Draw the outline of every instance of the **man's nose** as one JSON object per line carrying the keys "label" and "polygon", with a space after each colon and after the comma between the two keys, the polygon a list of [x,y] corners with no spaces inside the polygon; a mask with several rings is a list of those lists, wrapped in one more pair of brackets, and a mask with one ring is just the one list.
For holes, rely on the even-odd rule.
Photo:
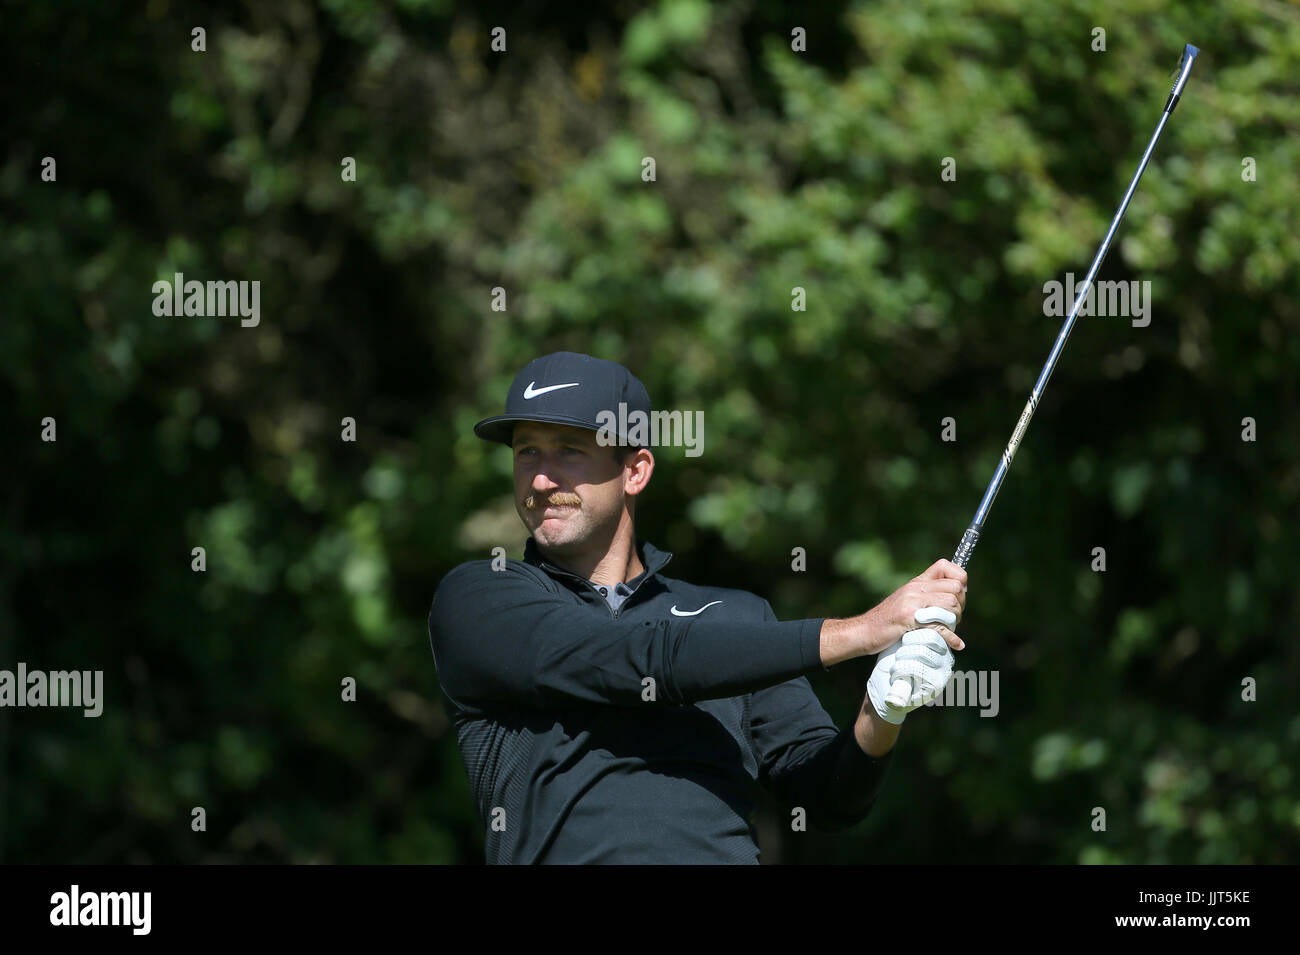
{"label": "man's nose", "polygon": [[549,476],[545,469],[539,471],[534,476],[531,485],[533,490],[539,492],[549,492],[557,489],[561,486]]}

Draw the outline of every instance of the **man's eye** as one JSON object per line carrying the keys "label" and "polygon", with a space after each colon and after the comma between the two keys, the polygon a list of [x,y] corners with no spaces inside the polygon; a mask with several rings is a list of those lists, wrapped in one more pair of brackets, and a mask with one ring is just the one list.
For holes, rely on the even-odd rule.
{"label": "man's eye", "polygon": [[521,456],[535,451],[535,449],[531,447],[523,447],[518,449],[517,450],[517,454]]}
{"label": "man's eye", "polygon": [[583,453],[583,449],[571,446],[568,446],[563,449],[567,452],[577,453],[579,454]]}

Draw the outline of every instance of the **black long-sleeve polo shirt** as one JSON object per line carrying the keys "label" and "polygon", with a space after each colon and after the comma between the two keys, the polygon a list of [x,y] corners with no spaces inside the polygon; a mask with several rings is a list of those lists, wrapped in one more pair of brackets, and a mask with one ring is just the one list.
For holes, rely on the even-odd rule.
{"label": "black long-sleeve polo shirt", "polygon": [[875,803],[890,756],[872,758],[858,747],[851,724],[839,732],[811,689],[805,674],[820,671],[820,618],[779,623],[766,600],[744,591],[694,585],[660,575],[672,555],[638,540],[644,574],[627,584],[634,592],[614,611],[589,581],[546,562],[531,538],[522,561],[473,561],[454,568],[439,584],[429,616],[430,645],[484,829],[488,863],[758,863],[759,850],[751,819],[756,780],[789,807],[803,807],[809,828],[835,831],[860,821]]}

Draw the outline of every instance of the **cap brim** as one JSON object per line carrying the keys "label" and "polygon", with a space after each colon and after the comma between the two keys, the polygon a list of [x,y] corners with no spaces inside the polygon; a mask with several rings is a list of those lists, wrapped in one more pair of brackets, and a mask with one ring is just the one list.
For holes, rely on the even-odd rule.
{"label": "cap brim", "polygon": [[516,423],[526,421],[561,424],[593,431],[599,431],[590,422],[566,416],[550,414],[499,415],[485,419],[474,426],[474,433],[482,439],[497,442],[510,446],[512,442],[513,428]]}

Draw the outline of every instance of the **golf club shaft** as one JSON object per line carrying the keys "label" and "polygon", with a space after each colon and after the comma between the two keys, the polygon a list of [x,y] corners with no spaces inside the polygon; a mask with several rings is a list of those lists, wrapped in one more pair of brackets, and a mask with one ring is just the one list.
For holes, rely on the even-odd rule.
{"label": "golf club shaft", "polygon": [[[1007,473],[1075,322],[1076,318],[1159,139],[1180,98],[1199,49],[1187,43],[1178,67],[1178,74],[1164,110],[1074,302],[1035,384],[972,521],[966,530],[952,560],[957,566],[966,567],[977,543],[986,517]],[[912,693],[910,679],[894,680],[888,699],[900,706]]]}

